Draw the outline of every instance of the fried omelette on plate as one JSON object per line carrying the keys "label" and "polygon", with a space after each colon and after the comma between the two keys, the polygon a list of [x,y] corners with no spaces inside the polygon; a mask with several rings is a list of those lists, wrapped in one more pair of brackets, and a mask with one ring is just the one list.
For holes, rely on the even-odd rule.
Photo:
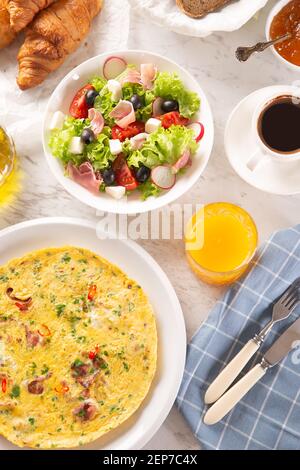
{"label": "fried omelette on plate", "polygon": [[18,446],[26,446],[38,448],[73,447],[92,441],[120,425],[138,409],[148,392],[155,373],[157,356],[157,335],[154,313],[146,295],[138,284],[129,278],[118,268],[90,251],[69,246],[36,251],[11,261],[0,269],[0,434]]}

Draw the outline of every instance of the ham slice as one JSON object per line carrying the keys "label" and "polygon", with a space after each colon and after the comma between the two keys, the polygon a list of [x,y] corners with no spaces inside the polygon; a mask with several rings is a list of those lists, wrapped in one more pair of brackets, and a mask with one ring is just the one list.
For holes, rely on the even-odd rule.
{"label": "ham slice", "polygon": [[155,80],[157,72],[157,69],[153,64],[149,63],[147,64],[141,64],[141,80],[142,84],[145,89],[152,89],[154,80]]}
{"label": "ham slice", "polygon": [[116,124],[120,127],[124,129],[125,129],[132,123],[136,121],[135,112],[133,106],[131,102],[125,100],[121,100],[109,115],[112,118],[116,120]]}
{"label": "ham slice", "polygon": [[134,83],[141,84],[141,73],[134,69],[128,69],[124,75],[120,77],[119,81],[122,86],[127,83]]}
{"label": "ham slice", "polygon": [[68,173],[71,178],[76,182],[87,189],[91,192],[95,194],[99,194],[99,188],[102,182],[103,181],[101,177],[97,177],[94,172],[92,165],[88,162],[82,163],[78,168],[69,162],[67,168]]}
{"label": "ham slice", "polygon": [[33,348],[39,344],[40,339],[40,335],[36,332],[31,331],[26,324],[25,329],[26,341],[27,347]]}
{"label": "ham slice", "polygon": [[88,117],[91,121],[91,128],[93,131],[96,137],[101,133],[104,127],[105,123],[104,119],[101,113],[94,108],[90,108],[88,112]]}
{"label": "ham slice", "polygon": [[172,172],[175,174],[181,169],[187,166],[191,163],[191,154],[189,149],[188,149],[184,151],[182,155],[172,167]]}
{"label": "ham slice", "polygon": [[140,133],[130,139],[131,148],[134,150],[139,150],[143,145],[148,138],[149,136],[149,134],[145,133]]}

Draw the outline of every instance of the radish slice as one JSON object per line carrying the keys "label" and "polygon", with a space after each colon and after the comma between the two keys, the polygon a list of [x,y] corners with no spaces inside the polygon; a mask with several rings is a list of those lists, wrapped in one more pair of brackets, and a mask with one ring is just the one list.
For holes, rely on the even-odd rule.
{"label": "radish slice", "polygon": [[160,97],[158,97],[153,101],[152,106],[152,113],[153,117],[157,117],[163,115],[161,114],[165,114],[164,113],[162,109],[162,105],[164,101],[164,99]]}
{"label": "radish slice", "polygon": [[115,56],[111,57],[109,57],[105,62],[103,68],[103,72],[104,78],[108,80],[113,79],[120,75],[123,71],[124,72],[127,67],[127,65],[126,61],[122,58]]}
{"label": "radish slice", "polygon": [[172,168],[170,166],[166,165],[162,165],[154,168],[151,172],[151,179],[153,183],[157,186],[162,189],[171,189],[174,185],[176,181],[176,175],[172,172]]}
{"label": "radish slice", "polygon": [[203,138],[204,134],[204,127],[202,123],[198,122],[193,122],[195,123],[192,123],[187,126],[186,127],[193,130],[195,134],[195,138],[197,143]]}

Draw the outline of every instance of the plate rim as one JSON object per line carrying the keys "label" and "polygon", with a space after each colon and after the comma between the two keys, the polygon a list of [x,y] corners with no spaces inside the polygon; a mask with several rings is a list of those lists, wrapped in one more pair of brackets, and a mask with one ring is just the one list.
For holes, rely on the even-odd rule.
{"label": "plate rim", "polygon": [[[115,450],[138,450],[144,447],[151,439],[163,424],[175,403],[183,377],[185,367],[187,339],[186,329],[183,311],[175,290],[171,282],[166,274],[155,259],[142,247],[132,240],[128,239],[117,239],[116,241],[129,247],[133,250],[155,271],[165,288],[172,303],[176,306],[177,316],[177,321],[179,326],[178,331],[180,335],[177,339],[181,351],[180,355],[181,359],[176,364],[176,377],[174,376],[174,382],[173,387],[168,394],[165,405],[162,412],[154,419],[148,430],[144,434],[132,441],[126,449],[116,447]],[[0,241],[7,236],[24,229],[36,226],[44,226],[48,224],[55,224],[79,226],[88,229],[96,229],[97,223],[86,219],[73,217],[62,217],[46,217],[27,220],[4,228],[0,230]],[[138,409],[144,405],[142,403]],[[101,446],[98,450],[102,451]]]}

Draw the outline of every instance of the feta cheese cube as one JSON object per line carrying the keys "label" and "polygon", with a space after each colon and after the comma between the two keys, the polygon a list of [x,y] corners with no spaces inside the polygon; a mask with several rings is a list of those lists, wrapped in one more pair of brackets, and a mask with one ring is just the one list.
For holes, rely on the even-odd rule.
{"label": "feta cheese cube", "polygon": [[155,118],[151,118],[146,122],[145,127],[145,132],[149,134],[150,133],[156,132],[161,126],[162,124],[160,120]]}
{"label": "feta cheese cube", "polygon": [[60,111],[56,111],[53,115],[51,120],[50,123],[50,127],[49,125],[50,130],[59,129],[61,129],[64,123],[66,115]]}
{"label": "feta cheese cube", "polygon": [[112,154],[113,155],[117,155],[121,153],[122,151],[122,144],[119,139],[111,139],[109,142],[110,151]]}
{"label": "feta cheese cube", "polygon": [[107,186],[105,189],[106,193],[115,199],[119,200],[120,199],[124,196],[126,191],[124,186]]}
{"label": "feta cheese cube", "polygon": [[118,101],[122,99],[122,87],[118,80],[110,79],[112,80],[108,80],[107,85],[109,91],[111,92],[113,101]]}
{"label": "feta cheese cube", "polygon": [[83,153],[84,148],[84,144],[81,139],[81,137],[77,137],[77,136],[72,138],[70,144],[69,149],[70,153],[75,154],[79,154]]}

